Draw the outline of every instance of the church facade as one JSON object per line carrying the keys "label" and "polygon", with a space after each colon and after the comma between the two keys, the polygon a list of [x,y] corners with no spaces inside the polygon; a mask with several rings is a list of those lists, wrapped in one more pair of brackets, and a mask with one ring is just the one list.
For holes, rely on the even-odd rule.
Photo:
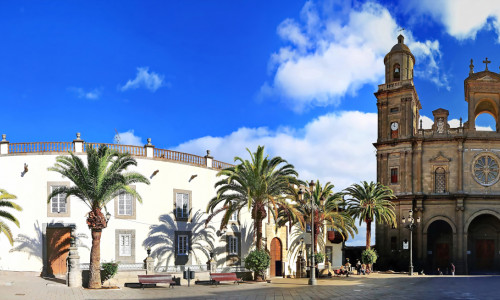
{"label": "church facade", "polygon": [[[500,130],[499,126],[500,112],[500,74],[488,70],[489,61],[485,59],[486,69],[475,73],[471,59],[469,76],[464,80],[464,93],[468,108],[468,121],[452,128],[448,122],[449,110],[437,107],[433,112],[434,122],[431,129],[422,129],[419,112],[421,105],[413,80],[414,56],[404,42],[404,37],[400,35],[397,43],[385,57],[385,83],[380,85],[376,93],[378,112],[378,138],[375,144],[377,164],[377,181],[392,188],[396,196],[394,201],[398,226],[376,225],[376,245],[380,258],[380,267],[397,270],[408,270],[409,258],[410,230],[401,221],[404,216],[408,220],[410,209],[417,225],[413,232],[413,263],[416,271],[434,272],[439,268],[445,272],[452,262],[456,267],[457,274],[480,274],[500,272]],[[477,131],[475,121],[477,116],[484,113],[490,114],[497,122],[493,131]]]}

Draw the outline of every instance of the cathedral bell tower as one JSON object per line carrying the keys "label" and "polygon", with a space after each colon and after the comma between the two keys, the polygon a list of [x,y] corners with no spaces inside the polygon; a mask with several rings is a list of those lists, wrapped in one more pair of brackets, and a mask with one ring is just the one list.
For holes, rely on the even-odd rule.
{"label": "cathedral bell tower", "polygon": [[378,114],[378,142],[393,141],[412,137],[416,134],[418,129],[419,111],[421,107],[413,82],[413,70],[415,62],[415,58],[408,47],[404,42],[404,36],[398,35],[398,42],[384,58],[385,70],[385,84],[379,85],[379,90],[374,94],[377,98]]}

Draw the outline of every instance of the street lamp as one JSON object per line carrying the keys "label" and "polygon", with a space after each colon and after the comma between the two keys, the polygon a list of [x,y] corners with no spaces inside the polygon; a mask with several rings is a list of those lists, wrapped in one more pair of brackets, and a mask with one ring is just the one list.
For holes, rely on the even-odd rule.
{"label": "street lamp", "polygon": [[416,224],[415,225],[415,220],[413,217],[413,211],[409,209],[409,215],[407,221],[403,215],[402,220],[401,219],[402,224],[409,223],[404,227],[407,228],[410,232],[410,242],[409,246],[410,256],[409,275],[413,275],[413,270],[412,249],[412,234],[413,232],[417,227],[417,224],[421,221],[419,216],[416,220]]}
{"label": "street lamp", "polygon": [[310,194],[311,216],[311,261],[310,274],[310,278],[308,284],[311,285],[316,285],[317,283],[315,276],[315,270],[316,272],[315,263],[315,259],[314,255],[315,255],[314,251],[315,247],[314,242],[314,218],[315,216],[313,194],[315,184],[313,180],[311,180],[310,184],[309,182]]}

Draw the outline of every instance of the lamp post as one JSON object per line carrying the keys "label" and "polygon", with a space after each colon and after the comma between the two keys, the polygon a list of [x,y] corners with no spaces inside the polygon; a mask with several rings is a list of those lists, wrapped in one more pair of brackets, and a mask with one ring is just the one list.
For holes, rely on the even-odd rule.
{"label": "lamp post", "polygon": [[317,285],[317,282],[315,276],[315,270],[316,272],[315,263],[315,259],[314,254],[315,256],[314,233],[314,217],[315,217],[313,193],[315,184],[313,180],[311,180],[310,184],[309,182],[310,194],[311,216],[311,261],[310,274],[310,278],[308,284],[311,285]]}
{"label": "lamp post", "polygon": [[[410,256],[409,275],[412,276],[413,274],[413,269],[412,250],[412,235],[413,231],[417,228],[417,225],[420,221],[420,217],[417,217],[416,222],[417,224],[415,224],[415,220],[413,217],[413,211],[409,210],[408,220],[408,224],[404,226],[410,231],[409,251]],[[402,221],[402,225],[406,223],[406,219],[403,215]]]}

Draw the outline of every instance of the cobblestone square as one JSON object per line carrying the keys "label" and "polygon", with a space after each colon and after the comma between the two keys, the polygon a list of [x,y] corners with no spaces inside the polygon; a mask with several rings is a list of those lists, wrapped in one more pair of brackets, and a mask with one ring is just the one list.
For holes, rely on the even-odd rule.
{"label": "cobblestone square", "polygon": [[427,299],[498,299],[498,286],[500,282],[500,276],[416,276],[410,277],[404,274],[372,274],[368,276],[362,276],[338,277],[318,280],[318,285],[313,287],[307,285],[307,279],[292,279],[274,278],[271,283],[259,283],[249,282],[238,285],[230,284],[223,284],[219,286],[192,285],[191,287],[179,286],[172,289],[161,286],[154,288],[129,288],[123,287],[117,290],[91,290],[80,288],[68,288],[63,283],[38,277],[35,273],[23,272],[0,272],[0,300],[22,299],[37,300],[76,299],[80,300],[109,299],[256,299]]}

